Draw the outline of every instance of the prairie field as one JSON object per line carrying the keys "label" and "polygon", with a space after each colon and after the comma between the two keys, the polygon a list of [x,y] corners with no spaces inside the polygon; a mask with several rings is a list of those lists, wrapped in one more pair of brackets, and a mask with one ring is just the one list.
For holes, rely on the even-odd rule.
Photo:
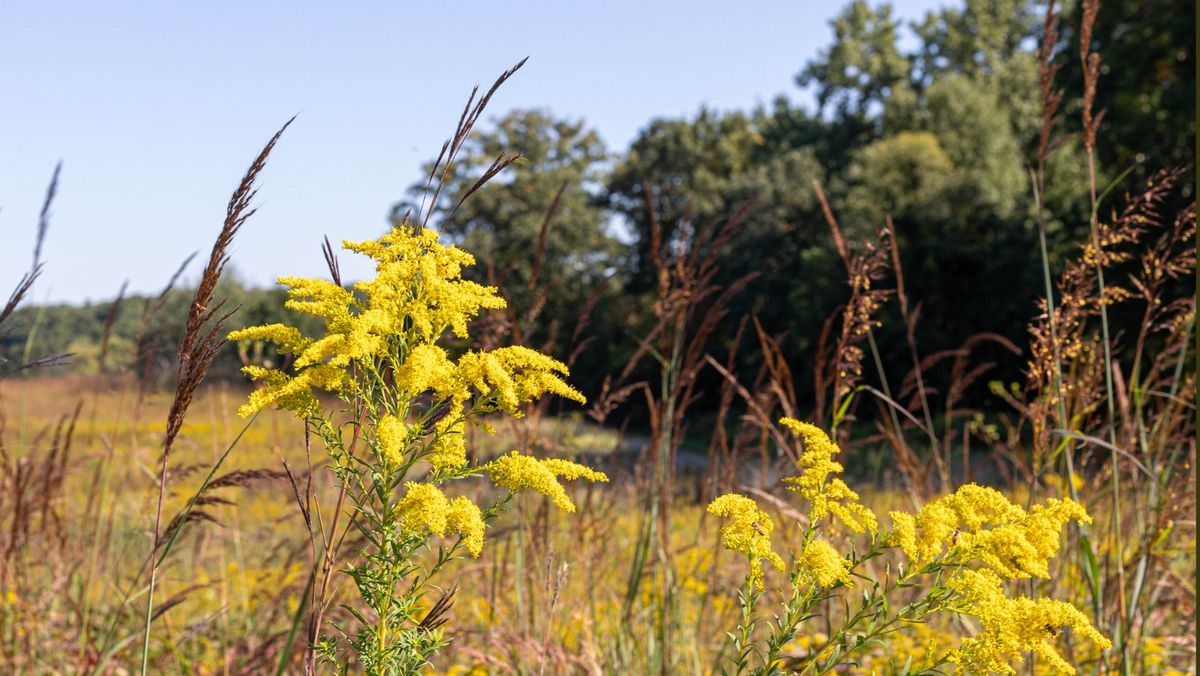
{"label": "prairie field", "polygon": [[[12,488],[5,555],[4,657],[10,668],[27,673],[70,672],[83,665],[120,674],[136,652],[144,584],[134,575],[147,559],[156,492],[156,467],[172,393],[151,392],[138,402],[137,383],[124,376],[64,376],[5,382],[1,391],[6,453],[24,447],[42,452],[6,458]],[[451,643],[438,661],[438,673],[606,672],[645,660],[657,579],[648,576],[628,620],[623,617],[645,493],[635,452],[621,460],[619,435],[575,416],[515,422],[482,439],[477,452],[493,455],[525,438],[566,457],[586,457],[613,478],[611,484],[576,493],[577,514],[562,515],[539,496],[527,496],[491,531],[482,556],[458,560],[442,575],[456,589]],[[289,414],[266,410],[246,430],[235,409],[247,393],[246,387],[218,384],[200,388],[177,443],[165,513],[178,513],[207,470],[240,433],[240,439],[220,471],[231,483],[215,490],[159,580],[160,614],[155,622],[154,669],[192,673],[265,673],[275,669],[290,636],[300,654],[293,622],[302,616],[313,559],[303,517],[284,467],[285,461],[302,487],[312,478],[314,500],[332,503],[336,490],[321,466],[328,462],[304,447],[303,426]],[[672,632],[675,669],[708,673],[732,650],[725,634],[739,622],[737,591],[746,572],[745,561],[720,547],[715,520],[704,512],[704,496],[712,496],[716,483],[706,470],[681,478],[671,509]],[[1188,513],[1195,488],[1187,474],[1166,485],[1167,505],[1149,544],[1154,573],[1145,575],[1133,651],[1139,673],[1186,673],[1193,658],[1195,535]],[[947,618],[934,618],[887,638],[861,655],[854,673],[885,672],[899,654],[919,660],[954,647],[963,628]],[[794,545],[805,517],[786,495],[768,485],[760,490],[751,471],[749,487],[780,526],[775,542],[782,552]],[[912,508],[913,498],[892,476],[856,485],[864,503],[877,513]],[[827,643],[840,608],[825,608],[833,617],[817,619],[783,651],[796,664]],[[1039,595],[1087,600],[1086,582],[1068,559],[1057,565],[1053,579],[1037,583]],[[1079,479],[1077,494],[1099,525],[1109,519],[1102,478]],[[1041,495],[1066,495],[1059,474],[1044,475]],[[1078,663],[1095,663],[1101,656],[1081,646],[1070,656]],[[1018,503],[1029,499],[1029,487],[1016,484],[1007,489]],[[464,490],[473,497],[490,490],[477,482]],[[1101,556],[1114,543],[1099,539]],[[1124,518],[1136,522],[1138,514],[1130,508]],[[1143,568],[1131,554],[1130,567]]]}

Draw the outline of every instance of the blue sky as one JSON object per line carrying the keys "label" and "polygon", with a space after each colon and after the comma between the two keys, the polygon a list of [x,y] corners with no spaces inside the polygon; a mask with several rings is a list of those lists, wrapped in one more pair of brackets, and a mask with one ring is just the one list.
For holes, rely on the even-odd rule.
{"label": "blue sky", "polygon": [[[156,292],[189,252],[208,253],[230,192],[262,144],[289,116],[298,114],[260,179],[259,207],[234,244],[233,265],[243,280],[268,285],[280,274],[323,275],[320,239],[365,239],[379,235],[390,208],[451,131],[472,84],[488,85],[500,72],[526,55],[530,62],[495,96],[489,119],[514,108],[541,107],[563,116],[585,119],[617,153],[654,117],[691,116],[702,104],[722,110],[749,108],[783,94],[803,103],[812,99],[794,85],[793,76],[833,38],[829,22],[844,2],[549,2],[505,3],[127,2],[73,3],[8,0],[0,6],[0,293],[6,295],[29,264],[38,209],[56,161],[64,165],[44,255],[48,266],[32,297],[37,303],[110,299],[125,279],[133,292]],[[944,2],[903,0],[893,3],[900,18],[914,19]],[[345,276],[358,279],[369,271],[362,264],[344,259]]]}

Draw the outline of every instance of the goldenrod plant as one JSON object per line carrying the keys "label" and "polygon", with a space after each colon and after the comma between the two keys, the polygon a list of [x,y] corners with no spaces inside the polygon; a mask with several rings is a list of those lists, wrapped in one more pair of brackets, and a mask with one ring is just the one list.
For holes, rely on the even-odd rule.
{"label": "goldenrod plant", "polygon": [[[444,566],[464,552],[478,558],[484,546],[486,525],[507,507],[514,494],[527,488],[549,497],[555,505],[570,513],[575,507],[559,480],[608,481],[604,474],[564,459],[542,459],[516,451],[481,465],[469,458],[465,441],[468,426],[492,429],[485,416],[496,412],[520,418],[525,405],[549,393],[582,403],[585,398],[563,380],[568,370],[562,362],[521,346],[465,351],[455,356],[445,345],[449,338],[468,339],[469,322],[483,310],[505,306],[495,288],[462,279],[462,269],[474,263],[471,254],[439,242],[437,232],[404,222],[377,240],[343,245],[375,262],[376,276],[349,289],[327,280],[290,277],[279,280],[288,287],[287,308],[323,319],[326,335],[314,338],[282,323],[250,327],[229,334],[232,341],[269,340],[294,357],[293,374],[249,364],[244,372],[262,384],[238,411],[244,417],[271,406],[295,413],[328,450],[331,469],[349,499],[350,518],[362,543],[356,559],[345,568],[361,600],[343,605],[357,626],[322,628],[315,650],[345,672],[352,664],[368,674],[408,674],[422,669],[447,642],[440,619],[426,603]],[[464,496],[449,497],[443,489],[450,483],[486,474],[503,492],[493,503],[482,506]],[[339,403],[333,409],[325,407],[319,392],[331,393]]]}
{"label": "goldenrod plant", "polygon": [[[824,674],[858,665],[856,658],[894,633],[909,631],[937,613],[953,614],[971,634],[949,651],[925,653],[920,664],[898,655],[890,666],[898,673],[937,673],[951,665],[964,672],[1013,674],[1029,652],[1058,672],[1074,673],[1073,660],[1062,657],[1055,642],[1064,629],[1104,651],[1112,646],[1080,609],[1065,601],[1009,593],[1023,581],[1050,578],[1049,561],[1058,555],[1062,533],[1068,521],[1092,522],[1084,507],[1069,498],[1051,498],[1028,509],[1012,503],[1000,491],[974,484],[963,485],[953,493],[928,502],[915,513],[890,511],[891,528],[880,530],[876,516],[838,476],[844,468],[834,459],[840,450],[819,427],[785,417],[779,422],[802,441],[803,451],[797,463],[802,473],[785,481],[809,503],[801,543],[789,567],[772,548],[771,535],[775,524],[753,499],[732,492],[714,499],[707,511],[727,519],[721,529],[722,545],[749,558],[750,570],[739,596],[743,614],[736,632],[732,634],[734,661],[722,673],[785,674]],[[756,632],[759,601],[764,589],[763,560],[790,574],[782,614],[775,615],[764,636]],[[824,645],[797,663],[785,663],[780,652],[805,630],[805,623],[821,624]],[[840,553],[830,541],[842,528],[865,540],[863,548]],[[881,557],[892,557],[881,579],[863,564]],[[831,617],[829,602],[844,607],[844,613]]]}

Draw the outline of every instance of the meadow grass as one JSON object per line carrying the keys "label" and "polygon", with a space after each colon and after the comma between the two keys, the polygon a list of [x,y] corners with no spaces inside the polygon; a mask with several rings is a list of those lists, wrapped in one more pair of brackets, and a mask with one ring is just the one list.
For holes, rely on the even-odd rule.
{"label": "meadow grass", "polygon": [[[64,481],[48,502],[46,521],[33,509],[31,533],[6,559],[7,581],[2,622],[5,665],[28,673],[118,670],[136,662],[139,607],[122,601],[136,583],[130,577],[147,555],[155,499],[154,464],[161,451],[162,423],[172,401],[171,393],[148,393],[138,421],[128,406],[138,385],[130,378],[72,376],[9,381],[0,386],[0,403],[6,412],[6,449],[35,448],[34,439],[80,407]],[[643,586],[631,617],[623,617],[629,562],[635,554],[644,495],[643,482],[621,471],[622,461],[601,459],[615,447],[616,435],[578,420],[552,421],[535,421],[539,434],[586,454],[615,477],[613,484],[576,492],[577,515],[561,515],[539,496],[521,496],[509,521],[488,532],[489,544],[480,558],[457,560],[445,574],[458,586],[451,615],[453,639],[437,666],[444,672],[546,673],[639,671],[647,659],[644,637],[653,633],[653,587]],[[310,566],[305,526],[287,478],[277,473],[227,491],[203,509],[210,519],[184,534],[177,553],[162,570],[160,596],[169,607],[155,622],[151,658],[154,669],[195,673],[250,673],[274,670],[297,610],[304,602]],[[707,673],[732,651],[725,633],[738,622],[737,592],[747,571],[745,559],[719,547],[716,522],[688,490],[674,500],[670,542],[675,584],[675,669]],[[1158,565],[1136,655],[1142,674],[1187,670],[1195,652],[1188,639],[1189,593],[1194,574],[1195,539],[1189,524],[1180,522],[1154,542]],[[176,514],[199,481],[199,470],[217,459],[241,425],[234,412],[247,388],[219,384],[200,388],[188,422],[181,428],[165,514]],[[224,468],[232,473],[309,466],[301,427],[290,415],[266,410],[244,436]],[[895,654],[920,656],[953,648],[965,628],[945,618],[894,635],[864,655],[858,669],[883,668]],[[787,501],[757,496],[778,525],[775,548],[784,552],[797,548],[805,516]],[[798,664],[827,642],[841,610],[833,606],[784,649],[784,656]],[[1042,586],[1045,594],[1087,599],[1086,580],[1068,558]],[[879,514],[912,508],[907,490],[860,484],[863,502]],[[1103,479],[1083,481],[1077,491],[1099,525],[1109,521]],[[336,492],[331,476],[313,472],[314,491],[328,501]],[[517,431],[500,426],[488,445],[501,450],[517,440]],[[1051,474],[1042,491],[1067,492],[1062,481]],[[1073,655],[1081,664],[1097,659],[1081,645]],[[784,599],[771,590],[760,607],[772,608]],[[783,575],[767,570],[767,587],[785,582]],[[1010,496],[1024,502],[1029,490],[1016,486]],[[479,482],[467,494],[493,490]],[[1138,518],[1130,505],[1126,522]],[[96,664],[115,646],[106,664]]]}

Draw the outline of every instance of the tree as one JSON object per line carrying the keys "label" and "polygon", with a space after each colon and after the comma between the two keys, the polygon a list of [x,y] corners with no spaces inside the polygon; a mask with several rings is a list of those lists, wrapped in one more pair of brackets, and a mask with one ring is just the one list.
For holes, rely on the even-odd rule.
{"label": "tree", "polygon": [[863,0],[854,0],[832,23],[835,35],[834,44],[806,66],[796,79],[801,88],[812,84],[816,85],[818,106],[823,110],[832,103],[840,117],[866,116],[889,96],[892,89],[908,81],[912,65],[909,59],[900,53],[897,43],[897,24],[892,15],[892,5],[884,3],[874,10]]}
{"label": "tree", "polygon": [[904,131],[877,141],[857,150],[844,179],[847,185],[841,222],[855,237],[863,237],[883,226],[888,215],[904,220],[947,219],[950,215],[951,206],[948,200],[957,179],[954,164],[933,133]]}
{"label": "tree", "polygon": [[1023,139],[1018,138],[1012,119],[1012,112],[1006,107],[998,89],[990,80],[955,73],[941,77],[923,89],[919,95],[912,89],[905,88],[887,102],[884,115],[884,128],[887,134],[919,132],[932,134],[954,169],[961,190],[955,203],[964,219],[982,212],[1004,219],[1023,216],[1022,208],[1030,202]]}
{"label": "tree", "polygon": [[[608,184],[608,203],[628,227],[636,243],[631,290],[648,296],[655,286],[654,268],[648,256],[652,234],[651,213],[661,228],[663,241],[668,241],[679,228],[701,229],[742,212],[737,236],[716,258],[719,268],[714,283],[725,287],[749,273],[759,273],[738,295],[734,305],[743,315],[756,315],[770,334],[787,334],[789,353],[810,356],[823,322],[844,295],[844,276],[812,187],[814,179],[824,180],[825,172],[816,156],[825,150],[820,141],[831,126],[780,103],[770,110],[721,114],[703,108],[693,119],[653,121],[638,135],[626,156],[617,164]],[[714,346],[730,338],[740,318],[735,315],[714,338]]]}

